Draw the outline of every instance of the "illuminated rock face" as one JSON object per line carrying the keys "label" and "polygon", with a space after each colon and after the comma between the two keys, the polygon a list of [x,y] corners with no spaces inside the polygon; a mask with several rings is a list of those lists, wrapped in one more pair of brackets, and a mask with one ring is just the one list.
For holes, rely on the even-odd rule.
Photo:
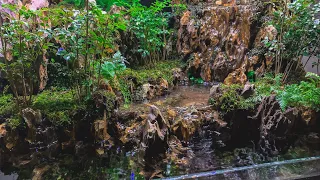
{"label": "illuminated rock face", "polygon": [[249,1],[244,1],[224,0],[222,1],[214,1],[190,6],[188,11],[184,12],[180,20],[180,26],[178,34],[177,50],[187,59],[191,59],[189,65],[189,69],[192,69],[192,73],[196,72],[201,74],[194,74],[192,75],[200,77],[206,81],[218,81],[223,82],[227,78],[226,83],[244,83],[247,81],[245,73],[253,64],[252,60],[246,56],[250,46],[254,43],[250,41],[252,37],[251,28],[251,19],[256,12],[256,7]]}

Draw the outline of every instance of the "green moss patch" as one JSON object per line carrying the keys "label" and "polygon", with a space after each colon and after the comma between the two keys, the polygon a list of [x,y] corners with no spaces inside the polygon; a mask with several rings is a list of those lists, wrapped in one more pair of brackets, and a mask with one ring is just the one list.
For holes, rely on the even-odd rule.
{"label": "green moss patch", "polygon": [[122,79],[132,78],[136,78],[138,84],[142,84],[146,83],[150,80],[155,80],[160,77],[164,78],[169,82],[167,83],[172,83],[173,79],[172,70],[174,68],[176,68],[181,66],[181,62],[177,60],[178,61],[165,61],[157,63],[154,67],[150,68],[151,67],[141,67],[137,69],[133,69],[127,68],[123,73],[122,71],[119,77]]}

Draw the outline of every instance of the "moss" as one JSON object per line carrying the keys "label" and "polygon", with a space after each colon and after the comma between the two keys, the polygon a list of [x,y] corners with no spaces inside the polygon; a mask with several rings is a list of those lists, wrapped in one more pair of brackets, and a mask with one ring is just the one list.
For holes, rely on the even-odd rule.
{"label": "moss", "polygon": [[8,119],[7,120],[8,125],[11,129],[15,129],[22,125],[23,123],[23,122],[20,116],[14,116]]}
{"label": "moss", "polygon": [[137,69],[132,69],[128,68],[123,72],[119,73],[119,77],[123,79],[132,78],[136,78],[138,84],[142,84],[146,83],[150,80],[155,80],[160,77],[165,78],[168,82],[168,83],[172,84],[173,78],[172,73],[172,69],[180,66],[182,62],[178,61],[164,61],[158,63],[152,68],[145,67],[141,67]]}
{"label": "moss", "polygon": [[71,91],[56,91],[48,90],[44,91],[35,97],[32,106],[35,109],[39,109],[43,114],[47,116],[50,121],[55,125],[60,126],[71,124],[71,120],[70,116],[73,115],[71,114],[82,107],[81,105],[77,104],[76,99],[73,92]]}
{"label": "moss", "polygon": [[18,111],[18,109],[15,102],[14,101],[13,96],[10,94],[6,95],[4,95],[0,96],[0,116],[10,116],[14,114]]}
{"label": "moss", "polygon": [[47,112],[47,116],[50,120],[52,122],[56,125],[58,126],[69,125],[71,124],[70,112],[68,111],[56,111],[54,112]]}
{"label": "moss", "polygon": [[319,86],[320,78],[315,74],[311,76],[309,72],[306,77],[306,81],[302,81],[296,84],[282,84],[282,76],[281,74],[274,77],[269,75],[263,78],[261,78],[255,83],[256,87],[256,91],[255,96],[261,99],[264,97],[272,95],[276,95],[278,101],[279,101],[282,111],[289,107],[303,107],[311,109],[316,111],[320,111],[320,90]]}
{"label": "moss", "polygon": [[243,88],[243,85],[235,84],[229,85],[231,86],[223,85],[221,86],[221,90],[222,94],[218,97],[214,99],[215,98],[210,98],[209,101],[210,104],[215,106],[217,108],[223,112],[230,112],[239,109],[253,109],[255,106],[257,102],[255,98],[254,97],[250,97],[246,99],[242,96],[240,94]]}
{"label": "moss", "polygon": [[0,116],[4,117],[8,125],[11,129],[15,129],[23,124],[23,122],[20,116],[19,111],[19,110],[13,97],[11,94],[8,94],[0,96]]}
{"label": "moss", "polygon": [[48,90],[44,91],[35,97],[33,102],[33,106],[34,108],[48,112],[66,110],[70,110],[75,109],[75,108],[77,105],[76,101],[72,92],[73,91],[55,91]]}

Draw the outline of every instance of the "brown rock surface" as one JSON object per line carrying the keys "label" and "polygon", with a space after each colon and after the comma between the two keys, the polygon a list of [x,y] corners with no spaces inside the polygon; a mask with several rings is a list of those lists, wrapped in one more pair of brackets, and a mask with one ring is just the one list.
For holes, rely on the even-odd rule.
{"label": "brown rock surface", "polygon": [[251,117],[253,120],[260,121],[260,128],[259,126],[260,134],[260,139],[258,143],[260,149],[263,153],[274,155],[284,151],[289,148],[292,136],[292,132],[294,129],[294,125],[298,119],[298,110],[291,108],[284,112],[281,111],[280,105],[275,96],[271,96],[269,97],[265,97],[258,108],[256,115],[253,117]]}
{"label": "brown rock surface", "polygon": [[[249,47],[251,33],[250,30],[251,21],[250,20],[256,9],[250,5],[235,5],[235,1],[225,1],[219,2],[215,2],[223,6],[218,6],[208,3],[205,7],[199,8],[195,7],[190,11],[186,11],[183,15],[180,21],[180,28],[178,34],[178,42],[177,47],[179,52],[186,57],[191,55],[193,59],[189,64],[189,68],[200,69],[200,76],[206,81],[211,81],[215,80],[220,81],[224,81],[232,71],[237,76],[244,76],[248,66],[242,67],[247,52]],[[242,77],[236,81],[240,82],[246,81],[246,78]]]}

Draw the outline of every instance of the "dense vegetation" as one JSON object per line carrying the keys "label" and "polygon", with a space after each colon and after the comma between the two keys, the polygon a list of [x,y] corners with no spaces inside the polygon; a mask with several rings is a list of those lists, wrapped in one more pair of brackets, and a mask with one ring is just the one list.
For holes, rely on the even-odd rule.
{"label": "dense vegetation", "polygon": [[[251,139],[254,151],[259,149],[261,134],[269,132],[272,140],[272,128],[260,133],[264,122],[249,120],[267,97],[273,97],[278,106],[271,110],[283,116],[288,109],[296,109],[300,112],[309,112],[317,118],[320,111],[320,74],[305,72],[304,68],[309,61],[316,59],[311,63],[319,72],[320,44],[320,23],[316,16],[320,11],[320,4],[312,0],[297,0],[291,3],[286,0],[273,0],[265,3],[261,19],[252,19],[255,23],[273,30],[258,42],[249,42],[253,47],[244,51],[243,62],[235,64],[232,70],[228,69],[230,57],[228,53],[239,47],[233,45],[243,43],[239,32],[229,32],[235,37],[220,37],[224,41],[228,38],[233,40],[231,44],[225,43],[213,51],[221,51],[220,57],[213,53],[208,61],[196,53],[199,48],[178,51],[175,46],[180,39],[189,38],[174,26],[181,26],[190,32],[201,26],[194,20],[203,18],[201,14],[194,15],[192,11],[196,11],[191,4],[189,17],[186,4],[176,4],[170,0],[156,1],[149,6],[144,6],[137,0],[96,0],[95,4],[88,0],[65,0],[46,8],[31,10],[24,6],[6,4],[1,12],[0,45],[0,127],[17,137],[15,142],[27,141],[32,149],[38,134],[44,135],[45,139],[54,131],[52,141],[61,143],[61,151],[77,152],[77,158],[65,156],[59,165],[55,164],[47,178],[66,179],[73,177],[89,178],[104,177],[116,179],[131,171],[132,180],[154,175],[144,175],[130,157],[137,152],[146,167],[167,155],[169,164],[186,154],[190,145],[186,140],[194,136],[210,134],[210,146],[226,145],[219,138],[226,136],[237,136],[246,138],[247,131],[257,136]],[[209,91],[207,86],[212,85],[219,90],[209,98],[209,106],[188,103],[188,107],[173,107],[175,103],[157,101],[155,106],[144,102],[156,97],[167,95],[170,90],[179,90],[179,83],[184,85],[195,84]],[[244,80],[242,84],[215,82],[205,82],[201,68],[208,68],[206,76],[214,76],[211,67],[215,65],[214,61],[221,61],[221,69],[225,68],[227,77]],[[109,160],[101,159],[96,165],[94,160],[82,158],[83,149],[94,149],[94,153]],[[211,40],[198,41],[191,38],[193,42],[202,43],[200,48],[207,48],[220,38],[212,36]],[[28,112],[41,112],[41,122],[37,122],[36,118],[27,118]],[[233,116],[240,112],[245,115],[242,122],[237,119],[228,119],[228,114]],[[82,162],[84,171],[79,173],[79,167],[73,162]],[[232,155],[226,153],[225,161],[231,162]],[[200,133],[202,126],[209,129],[208,133]],[[251,62],[252,56],[257,56],[259,63]],[[247,86],[252,87],[247,94],[242,94]],[[190,23],[181,22],[186,20],[179,17],[186,15]],[[116,166],[124,166],[126,172],[121,172]],[[260,75],[255,66],[264,67]],[[183,95],[171,98],[180,102]],[[159,149],[164,150],[154,156],[153,152]],[[195,33],[204,34],[206,27]],[[234,153],[240,156],[242,152],[236,149]],[[307,57],[307,62],[302,62],[302,57]],[[180,61],[183,52],[185,62]],[[77,142],[76,131],[81,138]],[[212,145],[218,138],[220,143]],[[172,148],[172,143],[179,147]],[[38,156],[45,159],[47,155]],[[191,37],[198,37],[191,33]]]}
{"label": "dense vegetation", "polygon": [[[314,56],[319,58],[320,53],[318,48],[320,45],[320,26],[319,19],[316,19],[316,15],[320,12],[320,4],[313,0],[297,0],[292,3],[280,0],[272,4],[275,9],[272,15],[272,20],[264,23],[274,26],[278,35],[273,39],[269,39],[266,37],[264,41],[265,47],[268,55],[273,56],[275,65],[274,70],[275,74],[283,73],[282,79],[284,83],[290,74],[295,74],[291,71],[297,70],[301,66],[305,67],[309,60]],[[302,58],[304,56],[308,56],[308,60],[303,65]],[[320,65],[318,61],[312,62],[312,64],[317,67]]]}
{"label": "dense vegetation", "polygon": [[[154,66],[159,60],[166,58],[166,41],[170,36],[168,27],[169,19],[172,13],[161,11],[165,8],[172,7],[170,1],[156,2],[149,7],[142,6],[138,1],[120,2],[125,8],[110,12],[103,11],[97,4],[78,2],[74,4],[87,8],[76,10],[63,5],[32,11],[24,7],[20,8],[14,5],[7,5],[3,6],[13,12],[17,12],[18,19],[8,13],[1,14],[8,20],[2,23],[0,34],[2,46],[1,53],[5,61],[0,63],[0,68],[9,83],[1,97],[1,105],[6,108],[1,108],[1,115],[19,114],[19,110],[28,106],[42,110],[53,121],[69,122],[70,110],[76,110],[83,105],[84,100],[89,100],[94,92],[105,88],[121,92],[126,104],[131,102],[131,95],[128,88],[131,82],[127,79],[136,78],[138,84],[146,83],[151,79],[164,78],[171,82],[171,69],[177,66],[163,63]],[[134,38],[134,43],[139,43],[132,51],[141,55],[139,59],[126,59],[120,52],[117,43],[120,39],[121,33],[131,34]],[[42,64],[48,62],[49,78],[49,85],[54,90],[46,90],[39,95],[34,96],[34,92],[42,91],[45,85],[39,75]],[[146,65],[153,69],[139,72],[132,69],[127,69],[128,65],[132,67],[138,64]],[[98,5],[107,2],[97,1]],[[12,92],[14,98],[6,93]],[[182,9],[180,5],[174,8]]]}

